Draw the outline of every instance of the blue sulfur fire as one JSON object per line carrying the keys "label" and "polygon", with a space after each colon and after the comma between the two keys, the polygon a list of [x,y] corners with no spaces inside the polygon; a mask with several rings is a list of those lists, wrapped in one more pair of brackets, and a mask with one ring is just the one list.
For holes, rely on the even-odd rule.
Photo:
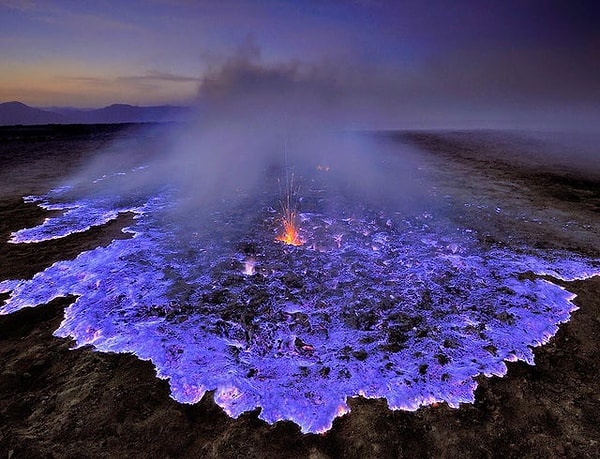
{"label": "blue sulfur fire", "polygon": [[[214,400],[232,417],[260,407],[259,417],[269,423],[288,419],[298,424],[303,432],[323,432],[331,428],[334,419],[348,411],[347,397],[385,398],[391,409],[415,410],[424,405],[446,401],[452,408],[474,400],[475,376],[505,375],[505,361],[523,360],[533,365],[532,347],[546,343],[575,309],[572,294],[548,279],[582,279],[600,273],[597,260],[585,260],[571,253],[483,247],[469,228],[457,228],[431,212],[402,217],[365,210],[362,215],[309,212],[299,214],[302,246],[288,246],[276,241],[280,220],[271,207],[258,203],[245,211],[257,216],[245,234],[235,233],[236,212],[217,212],[192,229],[167,223],[177,193],[167,188],[126,201],[102,193],[81,198],[69,188],[60,188],[43,196],[26,198],[46,209],[64,212],[45,220],[41,225],[14,232],[10,243],[32,243],[60,237],[106,223],[125,211],[135,214],[133,225],[123,230],[133,236],[80,254],[74,260],[58,262],[28,280],[11,279],[0,282],[0,292],[11,292],[0,313],[4,315],[69,295],[76,296],[55,336],[73,338],[77,346],[92,345],[97,351],[131,353],[154,364],[158,377],[168,379],[174,400],[184,403],[197,403],[207,391],[214,391]],[[105,180],[124,180],[123,174]]]}

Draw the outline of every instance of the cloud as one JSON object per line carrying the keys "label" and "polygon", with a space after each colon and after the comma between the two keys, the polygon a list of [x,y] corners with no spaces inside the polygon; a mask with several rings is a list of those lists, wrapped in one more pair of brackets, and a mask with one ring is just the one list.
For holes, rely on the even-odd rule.
{"label": "cloud", "polygon": [[195,77],[164,72],[156,71],[151,71],[143,75],[139,75],[119,76],[115,78],[118,81],[147,81],[170,82],[195,83],[199,83],[201,81],[201,77]]}
{"label": "cloud", "polygon": [[98,101],[102,104],[107,105],[115,103],[128,103],[136,105],[190,103],[189,96],[198,85],[199,78],[169,73],[151,71],[145,74],[137,75],[99,76],[87,75],[63,75],[55,77],[55,85],[70,93],[80,101],[79,105],[90,106],[98,106]]}

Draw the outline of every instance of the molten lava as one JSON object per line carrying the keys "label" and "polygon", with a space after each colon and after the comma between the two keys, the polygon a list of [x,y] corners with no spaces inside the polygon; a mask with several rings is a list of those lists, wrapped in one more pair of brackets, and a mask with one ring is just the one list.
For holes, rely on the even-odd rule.
{"label": "molten lava", "polygon": [[304,241],[301,238],[298,232],[297,218],[295,212],[288,209],[285,209],[282,219],[284,230],[283,234],[279,235],[276,240],[284,243],[289,245],[298,246],[302,245]]}

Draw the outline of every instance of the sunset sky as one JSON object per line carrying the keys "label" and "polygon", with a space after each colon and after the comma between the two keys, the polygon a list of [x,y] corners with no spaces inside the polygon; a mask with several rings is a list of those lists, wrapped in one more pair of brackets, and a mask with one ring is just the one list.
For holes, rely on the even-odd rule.
{"label": "sunset sky", "polygon": [[242,51],[263,68],[294,66],[329,77],[343,93],[368,95],[371,104],[384,103],[393,113],[432,113],[438,116],[459,113],[496,117],[513,110],[536,114],[558,111],[564,115],[597,116],[600,105],[600,1],[509,0],[505,1],[469,0],[452,1],[432,0],[295,1],[89,0],[0,0],[0,102],[17,100],[33,106],[101,107],[115,102],[142,105],[192,103],[209,74]]}

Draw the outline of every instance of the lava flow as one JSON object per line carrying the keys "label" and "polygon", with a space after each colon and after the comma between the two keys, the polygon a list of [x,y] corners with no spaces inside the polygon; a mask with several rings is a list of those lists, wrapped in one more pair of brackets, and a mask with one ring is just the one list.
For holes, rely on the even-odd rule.
{"label": "lava flow", "polygon": [[[30,199],[44,208],[79,209],[80,219],[65,211],[17,234],[15,244],[42,242],[79,232],[110,219],[113,212],[132,212],[136,215],[127,231],[134,234],[47,267],[29,279],[0,279],[0,294],[9,295],[0,306],[0,316],[67,296],[75,297],[54,336],[73,339],[76,347],[90,346],[97,351],[131,353],[154,364],[158,378],[168,380],[172,397],[180,403],[197,403],[211,390],[215,401],[231,418],[259,409],[258,417],[271,424],[285,419],[295,422],[303,433],[321,433],[331,429],[335,418],[349,412],[348,397],[385,398],[390,409],[415,410],[421,406],[444,402],[451,407],[474,402],[479,375],[502,376],[507,372],[506,360],[534,363],[533,348],[547,343],[576,308],[572,294],[557,283],[561,280],[583,279],[600,273],[600,263],[568,252],[543,252],[536,249],[483,246],[469,229],[453,227],[438,215],[417,214],[390,225],[385,218],[373,218],[371,210],[355,218],[318,213],[302,214],[302,230],[296,189],[288,187],[280,215],[286,232],[278,239],[288,244],[315,243],[321,247],[338,247],[323,251],[299,250],[293,256],[268,243],[259,250],[234,251],[221,230],[239,222],[239,212],[222,212],[201,237],[184,237],[189,228],[165,225],[165,211],[177,205],[168,189],[122,206],[121,196],[94,196],[77,199],[58,191]],[[255,231],[251,245],[274,235]],[[265,262],[257,276],[258,256]]]}

